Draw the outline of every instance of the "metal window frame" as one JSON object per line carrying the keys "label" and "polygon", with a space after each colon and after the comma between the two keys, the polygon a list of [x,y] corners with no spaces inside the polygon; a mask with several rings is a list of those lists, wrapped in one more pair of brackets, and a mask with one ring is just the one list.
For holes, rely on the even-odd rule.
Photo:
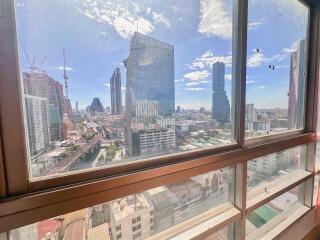
{"label": "metal window frame", "polygon": [[[245,222],[247,211],[246,203],[247,173],[247,161],[262,156],[304,144],[309,144],[309,155],[307,163],[307,170],[314,172],[315,147],[316,136],[314,133],[316,129],[318,95],[319,67],[319,9],[313,9],[313,1],[300,1],[306,4],[311,10],[310,18],[309,41],[307,94],[306,113],[306,129],[282,134],[270,135],[251,142],[244,142],[245,89],[246,85],[246,32],[248,8],[248,0],[235,0],[237,7],[237,27],[234,31],[238,44],[233,46],[233,52],[240,60],[234,65],[233,74],[235,87],[233,88],[234,100],[238,97],[238,101],[232,102],[234,109],[233,118],[236,143],[224,147],[170,155],[150,160],[142,160],[132,164],[125,164],[112,168],[100,168],[82,172],[78,172],[32,182],[28,180],[26,157],[25,135],[23,121],[22,106],[18,57],[14,16],[14,2],[10,0],[1,0],[0,19],[0,32],[5,31],[1,40],[0,49],[1,56],[6,56],[0,58],[0,181],[0,200],[0,228],[1,232],[77,210],[146,190],[152,188],[179,181],[194,176],[228,166],[235,166],[235,205],[241,212],[241,217],[235,224],[235,239],[245,239]],[[305,205],[310,207],[310,195],[312,203],[312,198],[313,174],[306,183]]]}
{"label": "metal window frame", "polygon": [[[14,0],[3,0],[3,20],[0,26],[0,32],[8,33],[0,46],[11,52],[5,54],[8,56],[2,64],[0,61],[0,70],[5,70],[0,77],[0,87],[3,91],[0,95],[0,102],[4,105],[1,109],[1,115],[4,120],[2,125],[0,126],[3,130],[4,147],[5,157],[5,164],[8,180],[7,191],[9,196],[50,189],[54,187],[62,187],[69,184],[76,184],[84,181],[88,181],[118,174],[125,174],[128,172],[137,171],[166,164],[171,164],[196,158],[212,155],[234,149],[237,149],[244,146],[244,125],[245,103],[246,73],[246,49],[242,48],[246,45],[246,32],[241,32],[236,28],[232,28],[235,35],[232,46],[233,58],[232,71],[233,75],[232,120],[232,130],[235,143],[214,148],[192,151],[188,152],[156,157],[118,165],[89,169],[40,178],[29,179],[28,166],[28,153],[26,145],[27,141],[24,119],[22,94],[20,69],[18,57],[17,31],[16,29]],[[242,4],[242,0],[234,0],[234,5],[238,7],[238,2]],[[11,95],[11,102],[10,106],[5,102]],[[15,175],[21,176],[18,179]]]}

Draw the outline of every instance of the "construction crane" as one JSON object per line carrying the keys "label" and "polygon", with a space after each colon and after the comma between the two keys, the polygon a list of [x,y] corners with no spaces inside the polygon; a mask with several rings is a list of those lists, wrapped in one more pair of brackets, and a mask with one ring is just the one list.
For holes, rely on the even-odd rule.
{"label": "construction crane", "polygon": [[63,77],[65,81],[65,88],[66,98],[68,98],[68,79],[69,79],[67,75],[66,64],[66,59],[65,48],[63,48],[63,63],[64,61],[63,69],[64,73]]}
{"label": "construction crane", "polygon": [[36,65],[36,59],[35,57],[31,58],[33,59],[31,60],[30,56],[25,48],[22,44],[20,44],[23,51],[29,64],[29,65],[28,69],[29,68],[31,72],[37,71],[41,72],[45,72],[42,68],[47,58],[47,56],[44,56],[44,57],[39,66],[38,68]]}

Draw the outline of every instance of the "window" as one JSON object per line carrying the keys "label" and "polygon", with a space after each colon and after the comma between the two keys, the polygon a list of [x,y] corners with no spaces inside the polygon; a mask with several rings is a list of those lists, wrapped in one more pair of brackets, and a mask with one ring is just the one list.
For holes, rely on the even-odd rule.
{"label": "window", "polygon": [[132,238],[134,239],[132,240],[134,240],[141,237],[141,232],[136,232],[138,233],[134,233]]}
{"label": "window", "polygon": [[[96,1],[93,5],[88,1],[77,0],[68,2],[34,1],[18,0],[16,4],[16,10],[21,70],[22,96],[24,104],[25,126],[28,136],[30,176],[34,178],[102,166],[108,166],[158,156],[193,150],[213,148],[234,142],[232,130],[233,123],[232,86],[232,0],[223,0],[215,11],[215,2],[195,1],[187,3],[175,0],[166,5],[153,1]],[[34,31],[35,23],[39,27]]]}
{"label": "window", "polygon": [[[284,188],[294,183],[311,175],[311,173],[306,170],[307,146],[300,146],[298,147],[275,153],[264,156],[256,160],[248,161],[247,182],[248,182],[247,195],[247,203],[248,207],[252,207],[255,203],[268,196],[275,193]],[[251,164],[255,161],[258,164]]]}
{"label": "window", "polygon": [[[145,239],[152,237],[155,239],[163,238],[163,236],[174,236],[178,234],[184,234],[187,227],[194,234],[203,231],[202,225],[209,221],[218,221],[214,218],[225,212],[231,211],[232,215],[240,212],[233,207],[232,198],[234,179],[234,169],[229,167],[193,177],[184,181],[155,188],[139,193],[127,196],[110,202],[57,217],[14,230],[10,232],[11,239],[15,240],[14,236],[20,236],[29,235],[34,237],[31,239],[41,239],[36,236],[40,231],[43,236],[52,236],[64,234],[64,237],[77,233],[86,233],[95,239],[96,234],[102,234],[106,237],[115,236],[127,240],[139,238]],[[151,218],[149,213],[157,211],[157,216]],[[132,222],[132,227],[128,226],[127,222]],[[152,225],[151,219],[155,219]],[[110,228],[110,232],[106,230]],[[222,191],[220,186],[223,186]]]}
{"label": "window", "polygon": [[122,224],[116,226],[116,231],[121,231],[121,225]]}
{"label": "window", "polygon": [[233,240],[234,238],[233,229],[234,231],[234,225],[232,224],[230,225],[225,227],[219,231],[211,235],[204,239],[207,240]]}
{"label": "window", "polygon": [[135,224],[141,221],[141,217],[139,216],[132,219],[132,224]]}
{"label": "window", "polygon": [[10,240],[31,239],[100,239],[215,239],[240,240],[278,237],[311,208],[317,197],[319,154],[315,155],[314,135],[316,118],[312,112],[316,109],[315,92],[319,80],[314,75],[319,72],[315,50],[320,49],[319,28],[309,26],[319,26],[318,10],[300,0],[233,0],[160,1],[138,0],[82,0],[60,1],[38,0],[3,0],[0,9],[0,182],[0,233],[4,231]]}
{"label": "window", "polygon": [[122,235],[120,232],[119,235],[118,233],[116,238],[118,239],[121,239]]}
{"label": "window", "polygon": [[318,190],[319,186],[319,182],[320,180],[319,175],[316,175],[314,178],[314,182],[313,197],[312,206],[316,206],[317,204],[319,193],[318,194],[319,188]]}
{"label": "window", "polygon": [[137,225],[132,227],[132,231],[134,232],[141,229],[141,224],[139,224]]}
{"label": "window", "polygon": [[281,1],[267,1],[259,0],[257,1],[249,1],[248,18],[248,46],[247,59],[246,124],[246,137],[252,137],[277,133],[304,128],[305,93],[307,64],[307,44],[309,13],[307,6],[300,2],[295,0]]}
{"label": "window", "polygon": [[[273,234],[279,234],[279,229],[285,228],[292,223],[292,219],[294,220],[303,215],[308,209],[303,203],[303,194],[304,184],[302,184],[277,197],[277,198],[258,208],[247,216],[246,227],[246,239],[259,239],[263,236],[266,239],[273,239],[276,235]],[[275,229],[277,231],[271,231]]]}

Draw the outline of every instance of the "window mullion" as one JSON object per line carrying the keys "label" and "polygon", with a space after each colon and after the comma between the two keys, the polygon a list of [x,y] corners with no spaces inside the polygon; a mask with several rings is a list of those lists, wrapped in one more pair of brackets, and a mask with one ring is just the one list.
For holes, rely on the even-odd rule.
{"label": "window mullion", "polygon": [[232,84],[232,92],[233,96],[232,101],[232,110],[233,108],[232,118],[231,122],[232,122],[234,138],[240,145],[244,146],[245,130],[245,112],[246,76],[247,42],[247,29],[248,7],[248,0],[235,0],[233,6],[234,6],[233,23],[233,47],[232,51],[233,55],[232,74],[233,79]]}
{"label": "window mullion", "polygon": [[16,37],[14,9],[14,1],[4,0],[2,3],[2,14],[0,17],[0,32],[1,38],[0,51],[1,55],[0,68],[0,116],[2,139],[3,154],[5,163],[4,165],[7,178],[7,187],[8,194],[14,195],[27,192],[27,176],[25,138],[25,134],[23,120],[21,95],[19,77],[18,51]]}
{"label": "window mullion", "polygon": [[305,130],[309,132],[315,132],[317,128],[318,108],[319,100],[318,96],[319,86],[319,73],[318,69],[319,63],[319,20],[320,22],[319,15],[319,6],[314,6],[310,8],[309,25],[309,33],[308,40],[309,38],[308,47],[308,64],[307,81],[306,96],[307,96],[306,100],[305,121]]}
{"label": "window mullion", "polygon": [[245,232],[246,210],[246,205],[247,183],[247,161],[243,162],[236,165],[235,180],[235,206],[241,210],[241,218],[239,221],[235,223],[235,240],[244,240],[245,238]]}
{"label": "window mullion", "polygon": [[2,149],[1,132],[0,130],[0,199],[5,197],[6,195],[6,183],[4,167],[4,161]]}

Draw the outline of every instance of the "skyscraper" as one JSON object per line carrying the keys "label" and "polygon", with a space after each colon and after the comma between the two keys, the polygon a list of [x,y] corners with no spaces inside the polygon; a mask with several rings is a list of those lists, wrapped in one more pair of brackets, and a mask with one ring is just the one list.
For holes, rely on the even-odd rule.
{"label": "skyscraper", "polygon": [[75,111],[78,113],[79,112],[78,101],[76,101],[75,106]]}
{"label": "skyscraper", "polygon": [[47,117],[49,132],[49,137],[51,142],[64,140],[66,136],[65,136],[62,123],[65,104],[63,93],[63,85],[49,76],[48,74],[40,71],[33,71],[29,73],[23,73],[24,93],[31,96],[40,97],[46,99],[47,103]]}
{"label": "skyscraper", "polygon": [[297,44],[298,45],[297,50],[291,53],[290,66],[290,77],[289,94],[288,92],[289,99],[288,120],[289,124],[289,128],[294,128],[298,129],[303,128],[304,120],[304,110],[305,96],[304,91],[305,93],[306,61],[306,40],[304,39],[298,41]]}
{"label": "skyscraper", "polygon": [[157,102],[157,112],[159,116],[168,116],[175,112],[175,93],[174,70],[174,48],[173,46],[148,36],[136,32],[133,36],[130,42],[130,48],[129,57],[123,61],[126,69],[126,97],[125,110],[126,134],[128,149],[128,154],[132,156],[135,152],[139,152],[134,149],[133,142],[138,141],[132,139],[136,137],[132,132],[132,124],[134,111],[136,110],[134,103],[139,101],[153,103]]}
{"label": "skyscraper", "polygon": [[104,109],[102,103],[101,103],[99,98],[94,98],[90,106],[90,113],[92,116],[96,116],[99,113],[104,112]]}
{"label": "skyscraper", "polygon": [[230,121],[230,105],[225,89],[225,64],[222,62],[217,62],[212,65],[213,86],[212,107],[212,117],[216,120],[222,124],[229,123]]}
{"label": "skyscraper", "polygon": [[111,101],[111,107],[112,113],[113,115],[117,115],[122,113],[122,104],[121,85],[121,78],[120,69],[118,68],[116,68],[112,75],[111,80],[110,78],[110,83]]}
{"label": "skyscraper", "polygon": [[27,125],[29,144],[29,148],[31,156],[35,155],[44,150],[48,147],[49,143],[48,110],[48,103],[47,98],[35,96],[24,94],[26,113],[27,121]]}
{"label": "skyscraper", "polygon": [[126,107],[130,112],[128,105],[132,105],[134,100],[146,100],[159,102],[159,115],[165,116],[174,113],[175,109],[175,93],[174,70],[174,48],[173,46],[148,36],[136,32],[131,39],[129,57],[123,61],[126,68],[127,87],[126,94]]}
{"label": "skyscraper", "polygon": [[251,130],[252,132],[253,128],[253,127],[255,119],[255,115],[254,104],[246,104],[245,119],[246,123],[245,121],[246,128],[247,130]]}

